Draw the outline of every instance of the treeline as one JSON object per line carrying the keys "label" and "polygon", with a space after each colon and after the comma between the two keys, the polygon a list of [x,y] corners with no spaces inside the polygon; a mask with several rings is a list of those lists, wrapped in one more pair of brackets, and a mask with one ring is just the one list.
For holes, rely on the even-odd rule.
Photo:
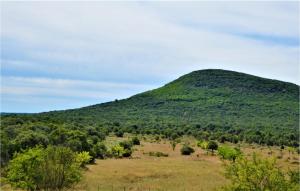
{"label": "treeline", "polygon": [[122,137],[124,133],[141,134],[150,134],[173,140],[184,135],[190,135],[200,140],[217,140],[222,143],[225,142],[239,143],[240,142],[255,143],[263,145],[283,145],[298,148],[299,144],[298,136],[293,132],[288,133],[274,130],[265,128],[261,131],[260,127],[247,129],[235,128],[227,126],[222,126],[211,124],[204,126],[199,124],[178,126],[168,124],[162,126],[158,124],[151,126],[132,125],[124,126],[118,122],[100,124],[94,123],[67,123],[55,118],[43,118],[33,115],[4,115],[1,120],[1,129],[0,133],[1,139],[1,165],[5,165],[12,157],[14,153],[40,145],[44,147],[48,145],[56,145],[68,147],[73,151],[86,151],[90,152],[92,157],[96,159],[95,147],[101,143],[109,133],[113,133],[117,136]]}

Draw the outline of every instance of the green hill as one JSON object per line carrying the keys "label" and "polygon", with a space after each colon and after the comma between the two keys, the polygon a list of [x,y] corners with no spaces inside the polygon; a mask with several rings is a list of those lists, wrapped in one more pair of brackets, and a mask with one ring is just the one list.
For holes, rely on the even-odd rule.
{"label": "green hill", "polygon": [[49,123],[63,125],[69,128],[84,129],[91,127],[107,131],[121,131],[138,133],[157,134],[161,134],[168,137],[175,138],[184,134],[190,134],[200,138],[223,139],[229,141],[240,141],[255,142],[263,144],[277,144],[298,145],[299,121],[299,87],[295,84],[262,78],[246,74],[230,71],[213,69],[196,71],[183,76],[170,83],[160,88],[135,95],[130,98],[76,109],[69,110],[48,112],[30,115],[6,115],[1,117],[4,119],[3,125],[7,126],[8,122],[16,118],[21,119],[23,124]]}

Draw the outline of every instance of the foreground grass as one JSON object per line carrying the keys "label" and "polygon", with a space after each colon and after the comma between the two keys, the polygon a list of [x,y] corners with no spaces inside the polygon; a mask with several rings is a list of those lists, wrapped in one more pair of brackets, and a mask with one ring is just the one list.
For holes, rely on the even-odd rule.
{"label": "foreground grass", "polygon": [[143,160],[135,159],[126,159],[118,160],[110,159],[103,161],[97,161],[97,165],[90,166],[88,171],[85,174],[85,176],[81,186],[87,190],[105,190],[109,191],[114,190],[174,190],[213,190],[225,184],[226,182],[225,178],[221,175],[220,166],[218,165],[214,165],[208,161],[193,161],[173,159],[159,159],[155,160],[147,159]]}
{"label": "foreground grass", "polygon": [[[150,191],[197,191],[210,191],[217,190],[230,182],[224,176],[224,171],[223,164],[219,157],[206,152],[196,146],[196,140],[191,137],[185,137],[181,138],[181,143],[177,145],[173,152],[169,141],[165,140],[156,141],[153,137],[146,137],[144,140],[141,136],[142,144],[134,147],[134,152],[131,159],[115,159],[97,160],[96,164],[88,165],[87,169],[84,173],[82,181],[70,190],[95,191]],[[264,157],[273,157],[277,158],[278,165],[284,169],[299,169],[299,155],[296,153],[291,153],[286,149],[282,150],[278,147],[270,147],[245,144],[237,145],[226,143],[233,147],[239,146],[246,156],[250,156],[254,152],[259,153]],[[181,156],[180,149],[183,143],[188,143],[196,150],[191,156]],[[112,136],[107,137],[105,144],[110,147],[123,140],[130,139],[131,135],[127,135],[123,138],[119,138]],[[168,157],[159,157],[149,156],[149,152],[162,152],[168,154]],[[0,190],[8,191],[12,190],[9,185],[3,185]]]}
{"label": "foreground grass", "polygon": [[[84,179],[79,186],[80,188],[88,190],[103,190],[107,191],[116,190],[142,190],[178,190],[197,191],[201,190],[205,191],[210,190],[214,190],[226,184],[227,180],[224,178],[222,164],[216,157],[208,156],[199,149],[191,156],[181,156],[179,150],[179,145],[175,151],[173,151],[168,143],[143,143],[143,146],[138,146],[134,154],[132,159],[117,159],[97,160],[95,165],[90,165],[88,170],[85,173]],[[168,153],[170,157],[152,157],[146,154],[150,151],[158,151]]]}
{"label": "foreground grass", "polygon": [[[83,179],[77,188],[82,190],[121,191],[125,190],[140,191],[151,190],[194,191],[206,191],[217,190],[230,182],[224,178],[224,169],[221,161],[218,156],[212,156],[196,146],[196,140],[190,137],[186,137],[182,138],[182,143],[177,145],[173,152],[170,143],[166,140],[156,141],[148,137],[147,140],[142,141],[142,146],[135,146],[135,150],[131,159],[115,159],[97,160],[95,165],[90,165],[84,175]],[[260,153],[265,157],[275,157],[279,156],[280,151],[279,147],[273,147],[269,148],[256,145],[250,145],[244,144],[240,147],[244,153],[249,156],[254,152]],[[285,169],[293,169],[298,168],[299,155],[295,154],[289,154],[287,150],[282,153],[283,157],[277,160],[279,165]],[[188,143],[195,148],[195,152],[190,156],[181,156],[180,149],[183,143]],[[107,137],[106,142],[108,146],[113,145],[120,141],[128,139],[128,137],[124,138]],[[168,157],[155,157],[147,155],[150,151],[155,152],[159,151],[168,154]]]}

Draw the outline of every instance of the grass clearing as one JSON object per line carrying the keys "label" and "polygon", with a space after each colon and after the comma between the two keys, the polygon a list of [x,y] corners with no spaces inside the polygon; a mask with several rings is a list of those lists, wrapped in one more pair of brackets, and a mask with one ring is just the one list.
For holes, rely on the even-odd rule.
{"label": "grass clearing", "polygon": [[[156,141],[153,136],[145,137],[138,137],[142,140],[140,145],[134,147],[134,152],[131,159],[115,159],[97,160],[95,165],[90,165],[84,174],[84,178],[78,186],[78,189],[92,191],[96,190],[111,191],[121,191],[126,190],[139,191],[150,190],[195,191],[205,191],[216,190],[229,182],[223,175],[224,171],[223,164],[218,156],[211,156],[211,153],[203,150],[196,146],[196,139],[189,137],[183,137],[180,143],[177,144],[174,151],[169,141],[165,140]],[[282,154],[282,158],[277,159],[279,165],[286,169],[296,169],[298,166],[295,161],[299,161],[299,156],[295,153],[288,153],[287,149],[280,151],[280,147],[269,147],[256,145],[241,144],[240,147],[245,154],[250,156],[253,152],[261,153],[264,157],[276,157]],[[189,143],[195,149],[195,153],[189,156],[181,156],[180,149],[185,143]],[[122,138],[118,138],[111,136],[107,138],[105,144],[109,145],[113,145],[123,140],[131,139],[131,135],[127,135]],[[149,156],[148,152],[158,152],[167,153],[169,157],[161,157]],[[229,144],[232,147],[239,145]]]}
{"label": "grass clearing", "polygon": [[[227,181],[222,174],[223,170],[221,161],[215,156],[208,156],[200,149],[196,149],[196,152],[190,156],[182,156],[180,153],[180,146],[177,145],[174,152],[171,147],[171,146],[168,142],[164,143],[156,143],[142,142],[142,146],[136,146],[136,150],[133,155],[133,159],[117,159],[97,160],[95,165],[90,165],[88,170],[85,173],[84,179],[78,187],[88,190],[103,190],[107,191],[116,190],[130,190],[134,191],[143,190],[187,190],[191,191],[208,190],[213,190],[227,183]],[[151,152],[159,152],[168,153],[169,157],[154,157],[143,153],[148,153]]]}

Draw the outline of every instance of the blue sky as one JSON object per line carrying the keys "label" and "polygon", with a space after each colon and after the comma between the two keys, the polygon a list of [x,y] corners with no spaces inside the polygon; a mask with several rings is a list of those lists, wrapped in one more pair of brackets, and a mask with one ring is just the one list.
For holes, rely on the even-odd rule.
{"label": "blue sky", "polygon": [[151,89],[159,87],[176,78],[191,71],[210,68],[219,68],[243,72],[263,77],[281,80],[299,84],[299,2],[200,2],[44,2],[1,2],[1,112],[36,112],[74,108],[124,98]]}

